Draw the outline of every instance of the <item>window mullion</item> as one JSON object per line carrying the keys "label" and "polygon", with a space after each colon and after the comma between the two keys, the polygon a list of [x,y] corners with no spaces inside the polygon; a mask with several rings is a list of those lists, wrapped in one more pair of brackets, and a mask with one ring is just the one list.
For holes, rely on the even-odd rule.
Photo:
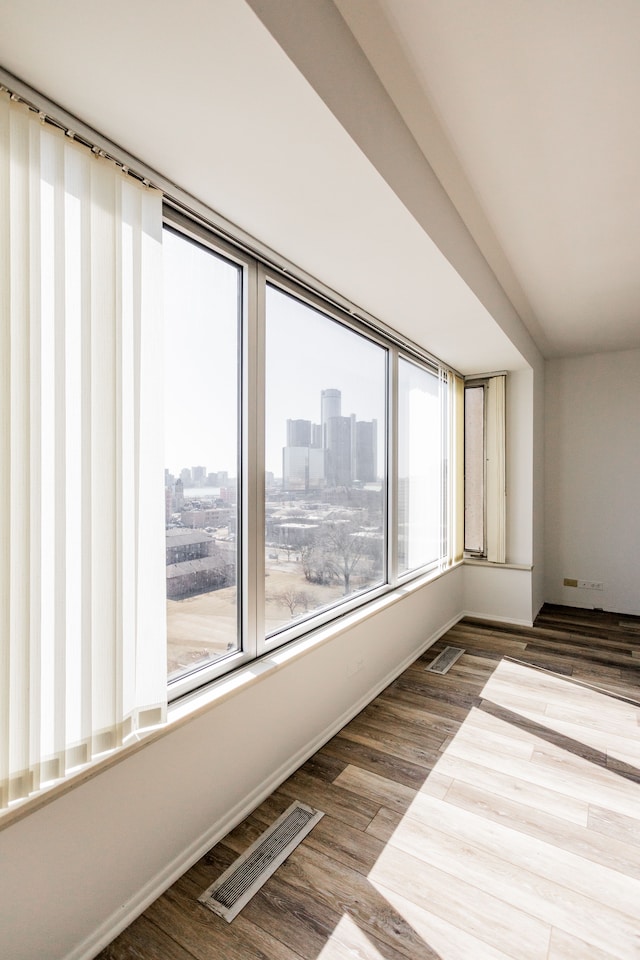
{"label": "window mullion", "polygon": [[243,440],[242,444],[243,460],[243,579],[242,586],[243,650],[251,656],[258,656],[264,649],[264,483],[265,461],[264,391],[265,281],[263,268],[254,262],[247,270],[247,294],[245,302],[245,334],[243,342]]}
{"label": "window mullion", "polygon": [[388,356],[387,418],[387,577],[389,585],[396,586],[398,579],[398,353],[397,349],[390,349]]}

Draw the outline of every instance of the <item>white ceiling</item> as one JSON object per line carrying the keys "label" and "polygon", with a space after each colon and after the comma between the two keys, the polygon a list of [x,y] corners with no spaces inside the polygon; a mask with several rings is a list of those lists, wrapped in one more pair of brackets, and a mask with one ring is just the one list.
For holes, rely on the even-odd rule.
{"label": "white ceiling", "polygon": [[548,356],[640,347],[640,2],[634,0],[366,0],[335,0],[379,75],[541,349]]}
{"label": "white ceiling", "polygon": [[[112,0],[108,5],[78,0],[0,0],[0,65],[328,285],[465,372],[523,366],[528,352],[526,338],[505,335],[508,325],[468,276],[464,283],[429,234],[243,0]],[[639,76],[640,3],[592,0],[334,0],[540,350],[548,356],[640,346],[640,273],[634,269],[640,220],[640,136],[633,121]],[[328,0],[293,0],[296,12],[329,6]]]}

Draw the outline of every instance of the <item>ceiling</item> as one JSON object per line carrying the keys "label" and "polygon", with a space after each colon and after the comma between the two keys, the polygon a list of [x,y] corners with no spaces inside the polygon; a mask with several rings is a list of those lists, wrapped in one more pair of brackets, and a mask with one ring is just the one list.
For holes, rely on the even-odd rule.
{"label": "ceiling", "polygon": [[544,355],[550,356],[640,347],[640,122],[640,2],[632,0],[353,0],[335,1]]}
{"label": "ceiling", "polygon": [[[148,0],[89,3],[84,0],[0,0],[0,65],[173,182],[334,289],[465,373],[517,368],[534,362],[535,344],[545,357],[640,347],[640,273],[635,266],[640,228],[640,126],[636,122],[640,75],[640,4],[633,0],[347,0]],[[324,75],[300,68],[294,47],[304,40]],[[277,12],[284,27],[298,18],[297,39],[275,33],[264,12]],[[369,147],[357,133],[357,115],[369,109]],[[332,106],[320,87],[333,79],[343,83]],[[334,32],[321,38],[308,26],[321,15]],[[365,66],[389,101],[398,123],[372,84],[365,90]],[[341,105],[350,100],[353,124],[346,122]]]}

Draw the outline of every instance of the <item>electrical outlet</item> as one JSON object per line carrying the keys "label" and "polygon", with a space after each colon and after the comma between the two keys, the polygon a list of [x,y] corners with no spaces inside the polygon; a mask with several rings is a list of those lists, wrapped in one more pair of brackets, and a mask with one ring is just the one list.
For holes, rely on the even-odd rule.
{"label": "electrical outlet", "polygon": [[577,584],[578,588],[596,590],[602,591],[604,587],[603,582],[592,581],[584,580],[578,580]]}

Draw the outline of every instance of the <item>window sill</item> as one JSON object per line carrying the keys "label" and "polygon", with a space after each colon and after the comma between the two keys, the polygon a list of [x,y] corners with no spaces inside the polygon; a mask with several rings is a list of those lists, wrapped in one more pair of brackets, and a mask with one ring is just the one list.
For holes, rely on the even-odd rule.
{"label": "window sill", "polygon": [[526,571],[533,571],[533,564],[499,563],[489,561],[485,559],[468,557],[470,558],[464,558],[462,562],[464,565],[484,567],[494,569],[504,569]]}

